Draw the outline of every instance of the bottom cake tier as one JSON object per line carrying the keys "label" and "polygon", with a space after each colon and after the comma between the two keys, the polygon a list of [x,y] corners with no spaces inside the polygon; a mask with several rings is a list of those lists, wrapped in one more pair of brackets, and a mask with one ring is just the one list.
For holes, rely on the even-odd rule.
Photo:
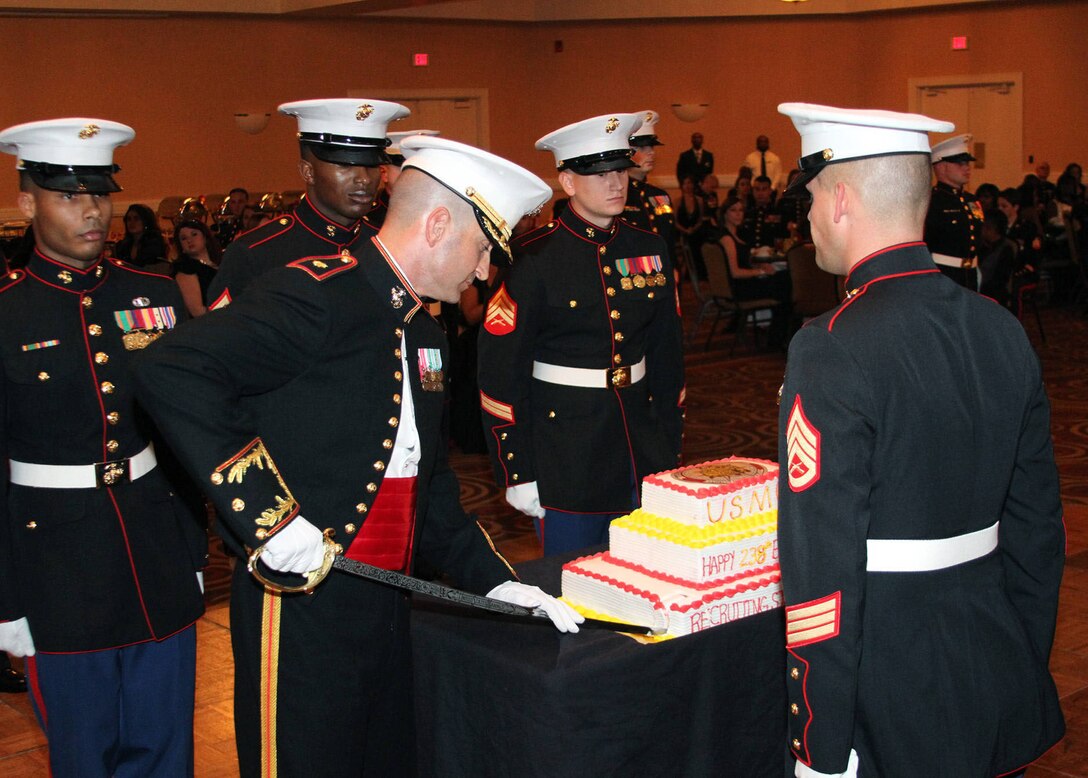
{"label": "bottom cake tier", "polygon": [[613,557],[610,553],[604,552],[574,560],[564,565],[562,573],[562,595],[574,607],[630,623],[665,629],[665,634],[677,636],[690,634],[782,606],[780,573],[777,565],[771,565],[720,580],[701,584],[657,573]]}

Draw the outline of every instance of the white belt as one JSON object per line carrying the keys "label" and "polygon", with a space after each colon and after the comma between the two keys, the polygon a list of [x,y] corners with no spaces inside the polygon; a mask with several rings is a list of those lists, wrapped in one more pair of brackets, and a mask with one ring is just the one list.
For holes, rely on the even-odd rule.
{"label": "white belt", "polygon": [[953,537],[933,540],[879,539],[867,539],[867,572],[920,572],[938,570],[965,563],[984,556],[997,548],[999,521],[982,530]]}
{"label": "white belt", "polygon": [[87,465],[46,465],[9,460],[11,483],[35,488],[92,489],[101,486],[114,486],[126,480],[134,481],[156,468],[157,462],[153,446],[149,443],[146,448],[131,458]]}
{"label": "white belt", "polygon": [[533,377],[544,382],[569,386],[587,388],[621,388],[641,381],[646,375],[646,361],[644,356],[636,365],[602,369],[587,369],[554,365],[537,361],[533,362]]}
{"label": "white belt", "polygon": [[977,259],[973,258],[969,259],[936,253],[931,253],[936,264],[959,269],[972,268],[977,265]]}

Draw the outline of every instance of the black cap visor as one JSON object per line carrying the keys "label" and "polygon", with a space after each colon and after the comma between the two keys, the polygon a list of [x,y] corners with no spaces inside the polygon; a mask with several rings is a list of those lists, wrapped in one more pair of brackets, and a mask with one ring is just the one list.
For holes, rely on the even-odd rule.
{"label": "black cap visor", "polygon": [[943,157],[936,162],[964,163],[976,161],[976,158],[969,153],[965,152],[959,154]]}
{"label": "black cap visor", "polygon": [[628,149],[616,149],[565,160],[558,168],[560,172],[568,170],[581,175],[587,175],[631,168],[637,166],[631,159],[632,151]]}
{"label": "black cap visor", "polygon": [[94,166],[69,166],[29,161],[22,161],[20,169],[26,171],[34,183],[43,189],[73,193],[106,194],[123,191],[112,176],[121,169],[116,165]]}
{"label": "black cap visor", "polygon": [[664,145],[658,138],[656,135],[641,135],[639,136],[633,136],[629,138],[629,142],[632,147],[660,146]]}
{"label": "black cap visor", "polygon": [[390,158],[385,149],[391,142],[386,138],[362,138],[313,133],[298,133],[300,145],[308,149],[320,160],[332,163],[373,167],[390,163]]}

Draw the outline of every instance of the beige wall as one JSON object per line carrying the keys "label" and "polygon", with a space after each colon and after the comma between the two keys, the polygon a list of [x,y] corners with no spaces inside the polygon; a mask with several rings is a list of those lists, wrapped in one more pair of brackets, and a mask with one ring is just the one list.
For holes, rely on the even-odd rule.
{"label": "beige wall", "polygon": [[[703,131],[723,173],[733,174],[757,133],[769,134],[774,148],[787,162],[798,155],[798,142],[789,122],[774,110],[778,102],[792,100],[906,110],[908,77],[1023,71],[1025,88],[1024,151],[1050,160],[1058,173],[1068,160],[1088,161],[1088,86],[1082,40],[1086,3],[1066,2],[1020,2],[1006,6],[832,17],[526,25],[387,21],[313,21],[228,18],[98,19],[2,19],[0,126],[36,119],[85,114],[127,122],[138,130],[134,144],[118,153],[125,200],[142,200],[154,205],[160,195],[222,192],[239,183],[254,191],[298,189],[293,121],[277,115],[259,136],[244,135],[233,124],[233,112],[303,98],[345,95],[349,89],[386,90],[480,87],[489,89],[492,149],[550,177],[550,157],[532,149],[533,140],[553,128],[597,113],[654,108],[662,113],[659,172],[669,175],[692,130]],[[670,102],[710,102],[706,118],[685,125],[670,114]],[[15,176],[0,182],[0,210],[12,206]],[[948,43],[953,34],[969,35],[971,49],[952,53]],[[431,67],[415,68],[409,63],[413,51],[429,52]],[[556,39],[563,40],[564,53],[552,53]]]}

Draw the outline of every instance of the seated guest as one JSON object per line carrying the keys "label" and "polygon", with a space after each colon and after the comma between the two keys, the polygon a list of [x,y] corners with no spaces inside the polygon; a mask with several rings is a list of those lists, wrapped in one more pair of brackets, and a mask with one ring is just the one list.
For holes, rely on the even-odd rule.
{"label": "seated guest", "polygon": [[681,194],[674,204],[675,224],[683,242],[687,245],[694,266],[689,270],[700,279],[705,278],[705,269],[699,249],[706,238],[706,228],[709,221],[702,199],[697,194],[695,181],[692,176],[687,176],[681,183]]}
{"label": "seated guest", "polygon": [[1007,228],[1007,220],[1003,212],[993,209],[985,212],[980,238],[981,248],[979,266],[981,277],[979,288],[980,293],[993,299],[1008,308],[1010,283],[1017,264],[1017,245],[1005,235]]}
{"label": "seated guest", "polygon": [[206,312],[205,302],[208,288],[217,272],[222,255],[222,251],[216,239],[207,226],[200,221],[188,220],[180,222],[175,233],[174,242],[177,253],[175,276],[184,301],[191,316],[196,317]]}
{"label": "seated guest", "polygon": [[765,246],[774,248],[778,242],[785,239],[787,234],[784,220],[774,204],[774,194],[769,176],[759,176],[754,180],[752,188],[752,204],[745,209],[745,219],[742,229],[743,236],[753,249]]}
{"label": "seated guest", "polygon": [[214,235],[222,248],[226,247],[236,235],[243,231],[242,216],[249,200],[249,194],[246,189],[239,187],[231,189],[226,199],[221,205],[215,217]]}
{"label": "seated guest", "polygon": [[747,209],[753,205],[753,200],[752,196],[753,186],[752,177],[740,175],[736,180],[733,187],[727,193],[727,197],[735,197],[741,201]]}
{"label": "seated guest", "polygon": [[701,180],[699,184],[699,195],[703,202],[703,207],[710,220],[709,225],[717,230],[719,226],[718,218],[719,200],[718,192],[719,186],[719,182],[717,176],[713,174],[706,174]]}
{"label": "seated guest", "polygon": [[114,257],[139,267],[166,270],[167,247],[158,224],[157,217],[148,206],[140,204],[132,204],[127,210],[124,217],[125,235],[114,247]]}
{"label": "seated guest", "polygon": [[997,186],[991,183],[982,183],[976,190],[975,195],[984,213],[997,207],[997,198],[1000,191]]}
{"label": "seated guest", "polygon": [[727,267],[734,297],[738,300],[747,300],[771,298],[779,301],[783,305],[775,316],[773,336],[781,337],[789,317],[788,309],[791,301],[791,286],[788,271],[777,272],[773,264],[754,262],[751,255],[752,247],[740,236],[745,217],[744,203],[734,197],[729,197],[722,208],[722,227],[719,242],[725,252]]}
{"label": "seated guest", "polygon": [[811,229],[808,216],[811,199],[806,190],[791,192],[789,186],[800,173],[799,169],[792,169],[788,174],[786,188],[782,196],[777,199],[777,208],[782,217],[789,240],[793,244],[811,240]]}
{"label": "seated guest", "polygon": [[1041,234],[1038,223],[1032,219],[1023,217],[1021,210],[1021,191],[1014,188],[1008,188],[1000,192],[995,206],[1005,217],[1007,221],[1005,236],[1015,242],[1018,248],[1018,267],[1034,275],[1038,262],[1038,254],[1042,247]]}

